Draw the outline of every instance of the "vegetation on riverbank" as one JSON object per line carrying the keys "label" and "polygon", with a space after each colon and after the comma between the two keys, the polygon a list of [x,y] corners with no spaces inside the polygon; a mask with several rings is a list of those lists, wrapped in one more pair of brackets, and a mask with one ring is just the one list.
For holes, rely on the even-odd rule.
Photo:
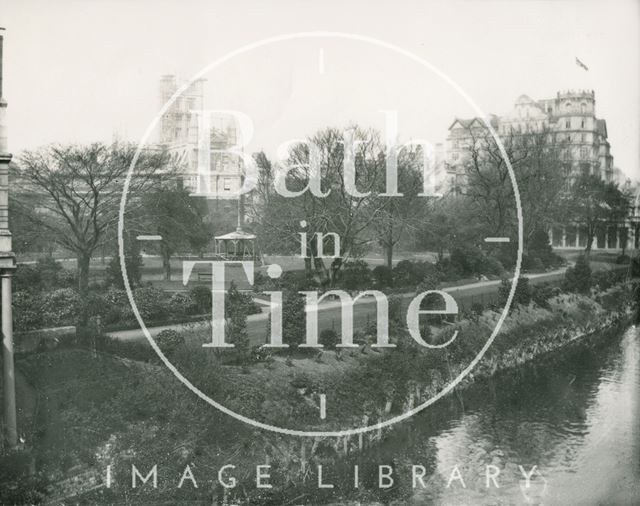
{"label": "vegetation on riverbank", "polygon": [[[236,475],[241,485],[229,493],[239,502],[258,493],[251,484],[256,463],[271,462],[274,490],[261,491],[263,502],[269,494],[276,500],[290,486],[308,477],[311,466],[358,449],[360,444],[372,444],[385,433],[375,431],[360,438],[301,439],[257,431],[218,412],[189,393],[164,367],[99,353],[94,359],[88,351],[67,349],[27,356],[20,360],[19,367],[34,383],[42,397],[41,424],[36,434],[26,435],[39,441],[34,447],[37,466],[51,483],[59,483],[71,474],[89,477],[85,483],[72,486],[78,491],[88,488],[88,483],[104,480],[105,466],[114,465],[114,488],[91,491],[86,497],[86,503],[113,500],[126,494],[130,501],[142,500],[222,497],[223,490],[215,484],[215,471],[231,461],[239,468]],[[184,335],[185,343],[176,342],[167,352],[183,374],[213,398],[233,410],[265,422],[285,426],[295,420],[299,428],[329,430],[377,422],[399,414],[434,394],[462,369],[477,352],[495,324],[498,312],[488,309],[432,331],[431,342],[444,342],[456,328],[461,336],[443,350],[424,350],[413,344],[397,322],[392,331],[397,348],[380,354],[367,347],[339,354],[327,350],[319,356],[263,356],[251,366],[224,365],[224,356],[203,353],[198,335]],[[513,308],[485,357],[463,382],[462,386],[555,349],[584,334],[612,326],[627,317],[621,302],[630,301],[635,286],[628,282],[587,293],[549,293]],[[156,463],[159,468],[159,488],[130,489],[130,466],[133,462],[145,474]],[[198,461],[200,489],[175,487],[186,464]],[[326,392],[331,401],[326,423],[319,420],[317,394]]]}

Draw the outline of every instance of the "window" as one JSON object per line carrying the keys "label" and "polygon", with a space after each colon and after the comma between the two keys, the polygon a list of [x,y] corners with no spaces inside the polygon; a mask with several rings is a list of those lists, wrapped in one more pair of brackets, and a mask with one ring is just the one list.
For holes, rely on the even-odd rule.
{"label": "window", "polygon": [[223,190],[226,191],[230,191],[231,189],[231,179],[229,178],[224,178],[223,183]]}
{"label": "window", "polygon": [[586,103],[581,103],[581,113],[586,113]]}
{"label": "window", "polygon": [[580,155],[582,159],[586,159],[588,156],[588,150],[586,147],[582,147],[580,150]]}
{"label": "window", "polygon": [[582,143],[586,142],[586,134],[582,133],[584,134],[581,134],[581,141]]}
{"label": "window", "polygon": [[565,107],[567,110],[571,108],[571,102],[566,102],[565,105]]}
{"label": "window", "polygon": [[565,127],[566,129],[570,129],[571,127],[571,121],[570,119],[566,119],[565,123]]}
{"label": "window", "polygon": [[583,118],[581,121],[581,128],[585,128],[585,121]]}

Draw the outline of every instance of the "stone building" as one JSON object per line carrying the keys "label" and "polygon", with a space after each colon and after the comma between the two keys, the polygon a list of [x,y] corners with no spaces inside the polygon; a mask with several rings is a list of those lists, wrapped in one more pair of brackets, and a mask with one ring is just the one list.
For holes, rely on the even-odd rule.
{"label": "stone building", "polygon": [[[513,110],[503,116],[489,115],[488,121],[499,137],[546,130],[561,147],[562,166],[566,176],[571,177],[580,174],[594,174],[606,181],[616,182],[621,186],[627,183],[622,172],[614,166],[607,131],[606,120],[596,117],[595,96],[594,91],[580,90],[558,92],[554,98],[535,100],[523,94],[516,100]],[[486,132],[486,124],[479,118],[462,119],[456,118],[450,125],[446,142],[445,166],[446,186],[449,191],[460,192],[465,184],[464,164],[469,154],[469,142],[475,132]],[[638,224],[632,217],[626,224],[613,225],[598,232],[593,245],[593,249],[622,249],[638,243]],[[587,243],[579,227],[572,224],[550,230],[553,247],[583,249]]]}
{"label": "stone building", "polygon": [[[183,185],[190,190],[195,191],[197,182],[198,152],[198,125],[197,116],[191,112],[205,110],[204,91],[204,80],[197,80],[190,85],[174,102],[160,119],[158,131],[158,144],[173,153],[184,166],[181,176]],[[210,189],[222,200],[238,200],[234,196],[242,185],[243,171],[242,163],[238,156],[215,152],[215,150],[225,150],[237,143],[237,130],[231,118],[221,116],[210,119],[211,124],[210,145],[212,151],[210,165]],[[163,75],[160,80],[160,105],[163,106],[181,86],[175,75]]]}

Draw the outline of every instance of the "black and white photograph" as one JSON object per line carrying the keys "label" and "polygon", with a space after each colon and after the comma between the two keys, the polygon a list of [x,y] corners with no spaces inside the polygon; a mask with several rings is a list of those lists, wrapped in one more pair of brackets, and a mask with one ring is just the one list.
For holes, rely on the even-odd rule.
{"label": "black and white photograph", "polygon": [[0,506],[516,506],[640,506],[640,0],[273,0],[1,0],[0,29]]}

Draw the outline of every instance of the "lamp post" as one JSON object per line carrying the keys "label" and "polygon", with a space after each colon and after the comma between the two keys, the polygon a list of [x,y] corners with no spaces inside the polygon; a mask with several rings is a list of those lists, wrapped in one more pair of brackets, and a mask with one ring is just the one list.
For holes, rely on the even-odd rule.
{"label": "lamp post", "polygon": [[3,43],[4,29],[0,27],[0,284],[2,309],[1,316],[1,329],[2,333],[4,422],[7,443],[9,448],[13,449],[17,447],[17,432],[16,409],[14,355],[13,348],[12,295],[12,276],[16,266],[8,220],[9,196],[9,166],[12,156],[8,151],[6,129],[6,115],[7,103],[3,97]]}

